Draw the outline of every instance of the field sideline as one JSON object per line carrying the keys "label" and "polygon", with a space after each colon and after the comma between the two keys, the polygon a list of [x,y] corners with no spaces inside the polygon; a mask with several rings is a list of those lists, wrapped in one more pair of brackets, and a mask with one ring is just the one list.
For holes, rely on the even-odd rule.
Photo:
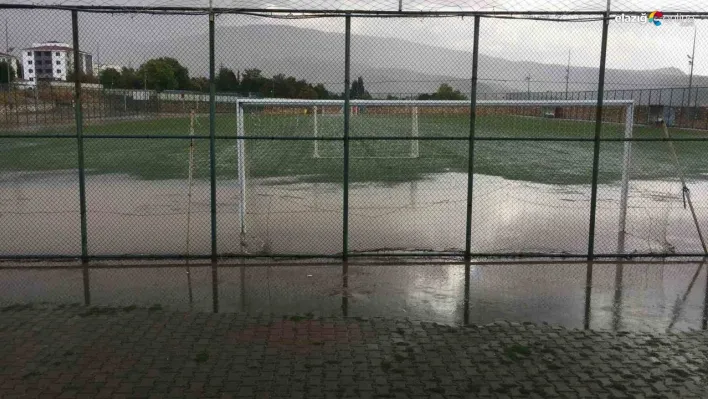
{"label": "field sideline", "polygon": [[[187,178],[189,141],[183,139],[91,138],[91,135],[164,135],[185,136],[189,134],[190,121],[188,117],[113,122],[85,126],[85,164],[89,174],[123,173],[147,180]],[[591,183],[593,142],[513,141],[476,141],[475,146],[475,173],[499,176],[509,179],[554,184],[576,184]],[[409,158],[410,141],[350,141],[350,181],[393,183],[420,179],[431,173],[467,172],[467,140],[419,140],[419,158]],[[247,174],[251,177],[296,177],[302,181],[340,182],[342,178],[342,142],[320,141],[320,158],[314,158],[314,142],[309,140],[246,140]],[[71,125],[58,128],[16,133],[17,137],[0,139],[0,172],[67,170],[77,167],[77,142],[70,138],[32,138],[33,134],[74,134]],[[593,122],[548,119],[506,115],[478,116],[477,137],[542,137],[546,138],[593,137]],[[271,115],[252,113],[245,115],[246,136],[314,137],[312,115]],[[676,179],[676,169],[670,158],[667,144],[660,142],[634,142],[633,146],[632,179],[663,180]],[[355,136],[378,136],[411,137],[411,115],[361,115],[352,116],[350,135]],[[419,119],[419,136],[457,137],[466,138],[469,133],[469,121],[467,116],[421,115]],[[708,172],[708,142],[681,142],[675,144],[687,178],[700,179]],[[601,144],[599,182],[608,183],[620,179],[623,142],[606,142]],[[235,141],[221,138],[216,143],[217,174],[219,178],[236,178]],[[198,138],[195,142],[195,178],[207,178],[209,174],[209,142]],[[318,120],[319,137],[342,137],[341,116],[321,116]],[[236,121],[234,115],[216,115],[216,135],[236,136]],[[661,129],[635,125],[634,137],[662,137]],[[623,137],[623,125],[608,123],[604,125],[603,137]],[[209,117],[199,115],[195,135],[209,135]],[[708,133],[673,129],[673,137],[708,137]]]}

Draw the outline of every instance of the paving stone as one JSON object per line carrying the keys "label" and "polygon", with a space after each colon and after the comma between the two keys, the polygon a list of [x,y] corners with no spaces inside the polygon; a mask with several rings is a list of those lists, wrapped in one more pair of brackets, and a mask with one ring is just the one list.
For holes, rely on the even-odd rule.
{"label": "paving stone", "polygon": [[323,318],[297,321],[277,317],[224,314],[153,312],[139,310],[81,317],[82,308],[60,310],[45,308],[3,313],[0,322],[0,397],[160,397],[261,398],[392,397],[402,398],[459,397],[534,398],[557,397],[598,398],[708,397],[705,366],[708,362],[708,333],[699,331],[668,334],[570,330],[555,326],[503,322],[464,328],[404,320]]}

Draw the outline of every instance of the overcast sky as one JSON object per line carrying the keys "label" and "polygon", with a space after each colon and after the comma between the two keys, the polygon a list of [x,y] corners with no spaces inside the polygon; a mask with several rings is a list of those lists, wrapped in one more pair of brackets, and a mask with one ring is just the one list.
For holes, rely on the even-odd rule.
{"label": "overcast sky", "polygon": [[[496,19],[482,19],[480,50],[484,54],[513,60],[565,64],[570,50],[572,66],[598,67],[599,63],[601,22],[554,22]],[[694,26],[668,21],[659,27],[646,23],[617,23],[612,21],[608,43],[608,68],[649,69],[675,67],[688,74],[689,68],[687,54],[691,54]],[[207,29],[207,19],[203,16],[166,16],[81,14],[81,46],[94,53],[100,45],[104,63],[111,63],[111,46],[116,43],[126,44],[158,40],[176,40],[180,37],[204,33]],[[357,34],[398,38],[431,45],[467,51],[472,51],[473,18],[447,18],[407,19],[354,18],[352,24],[353,32]],[[0,24],[7,18],[9,26],[10,46],[20,48],[29,46],[32,42],[44,40],[71,41],[70,16],[68,12],[0,10]],[[342,18],[292,20],[272,19],[244,16],[229,15],[218,18],[218,26],[229,26],[243,24],[284,24],[343,33],[344,25]],[[696,20],[697,36],[695,74],[708,75],[708,21]],[[524,5],[546,8],[553,2],[537,0],[489,1],[483,2],[466,2],[486,7],[511,8]],[[448,0],[424,3],[427,8],[452,9],[462,1]],[[649,3],[643,0],[626,0],[614,2],[622,7],[641,9]],[[592,0],[575,1],[555,4],[572,4],[592,8],[605,3]],[[688,9],[696,8],[700,2],[689,0],[677,3]],[[266,4],[261,1],[243,1],[245,5]],[[12,0],[17,3],[41,3],[37,1]],[[188,0],[177,0],[175,4],[196,3]],[[283,3],[308,4],[300,0]],[[93,3],[89,1],[74,1],[80,4]],[[374,4],[387,4],[386,0]],[[230,2],[221,1],[222,6]]]}

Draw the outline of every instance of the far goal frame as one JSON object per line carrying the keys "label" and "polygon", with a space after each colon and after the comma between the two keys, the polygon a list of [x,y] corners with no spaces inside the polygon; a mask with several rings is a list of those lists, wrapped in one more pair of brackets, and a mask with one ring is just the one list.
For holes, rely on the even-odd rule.
{"label": "far goal frame", "polygon": [[[344,108],[345,100],[299,99],[269,98],[240,98],[236,102],[237,136],[237,172],[239,187],[239,215],[240,233],[245,234],[246,199],[245,130],[243,114],[243,105],[287,106],[313,108],[330,106],[334,107],[338,106]],[[626,100],[603,100],[603,106],[621,106],[625,108],[624,139],[621,173],[620,206],[618,230],[617,254],[623,254],[625,249],[626,222],[629,186],[629,172],[631,165],[631,155],[635,105],[632,99]],[[401,106],[414,108],[415,120],[413,130],[418,138],[417,114],[420,107],[427,107],[470,106],[470,100],[349,100],[349,107],[372,106]],[[517,107],[522,106],[551,107],[576,106],[592,107],[597,106],[597,100],[476,100],[477,106]],[[418,139],[411,139],[415,144],[415,156],[419,157]],[[316,136],[302,139],[312,140],[316,143],[321,139]],[[348,136],[341,139],[347,140]]]}

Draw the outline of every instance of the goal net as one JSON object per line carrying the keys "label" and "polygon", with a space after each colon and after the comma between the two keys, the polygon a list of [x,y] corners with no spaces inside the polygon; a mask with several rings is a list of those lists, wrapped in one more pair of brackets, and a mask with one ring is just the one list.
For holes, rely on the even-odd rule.
{"label": "goal net", "polygon": [[[355,105],[350,107],[350,136],[365,138],[375,138],[380,139],[390,137],[392,140],[381,141],[357,140],[350,142],[349,158],[393,159],[400,158],[419,158],[419,146],[418,106],[395,106]],[[314,105],[311,110],[313,146],[312,158],[343,158],[344,154],[343,135],[344,113],[343,107],[333,106],[320,106]]]}

